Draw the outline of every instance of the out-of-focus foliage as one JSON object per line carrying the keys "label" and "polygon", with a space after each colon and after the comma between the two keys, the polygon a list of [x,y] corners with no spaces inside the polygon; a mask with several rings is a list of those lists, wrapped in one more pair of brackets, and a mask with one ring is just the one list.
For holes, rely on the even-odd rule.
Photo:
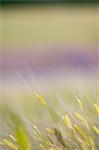
{"label": "out-of-focus foliage", "polygon": [[[10,131],[8,131],[7,135],[2,137],[0,142],[0,146],[3,150],[4,147],[8,147],[9,149],[18,150],[31,150],[35,149],[35,150],[39,149],[46,150],[63,150],[67,149],[72,150],[72,149],[83,150],[98,150],[99,148],[99,141],[98,143],[99,135],[99,106],[98,99],[92,97],[92,101],[90,98],[90,104],[89,102],[85,100],[81,100],[78,98],[74,99],[75,102],[73,106],[68,106],[68,102],[64,101],[57,101],[57,105],[56,106],[52,105],[47,101],[40,95],[36,93],[34,98],[40,106],[43,111],[45,110],[49,112],[47,113],[43,113],[40,117],[36,117],[36,121],[34,118],[30,119],[25,116],[21,115],[21,112],[16,112],[11,108],[8,107],[10,106],[2,107],[2,112],[5,114],[0,116],[0,117],[2,121],[2,117],[9,118],[6,122],[6,126],[8,123],[10,127]],[[42,122],[44,118],[46,118],[47,122]],[[40,109],[37,105],[36,109]],[[33,116],[37,115],[34,112]]]}
{"label": "out-of-focus foliage", "polygon": [[14,4],[34,4],[32,5],[37,4],[35,5],[42,4],[54,4],[52,3],[56,4],[59,3],[63,4],[68,3],[74,3],[72,4],[79,3],[98,3],[98,0],[61,0],[63,1],[59,0],[58,1],[54,0],[53,1],[51,0],[39,0],[41,1],[37,0],[30,0],[32,1],[24,0],[26,1],[22,0],[21,1],[19,0],[16,1],[16,0],[9,1],[3,0],[1,1],[3,5],[5,5],[9,4],[7,5],[11,4],[9,5]]}

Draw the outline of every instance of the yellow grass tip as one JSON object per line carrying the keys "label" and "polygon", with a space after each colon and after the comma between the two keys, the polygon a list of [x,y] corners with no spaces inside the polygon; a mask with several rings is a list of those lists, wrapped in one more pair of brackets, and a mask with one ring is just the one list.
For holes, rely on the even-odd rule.
{"label": "yellow grass tip", "polygon": [[75,123],[74,127],[81,137],[86,138],[86,135],[82,128],[76,124]]}
{"label": "yellow grass tip", "polygon": [[10,134],[9,137],[15,142],[17,142],[14,136]]}
{"label": "yellow grass tip", "polygon": [[48,128],[46,128],[46,131],[51,134],[54,134],[54,131],[52,129]]}
{"label": "yellow grass tip", "polygon": [[77,98],[77,101],[80,107],[81,111],[83,111],[83,105],[81,100]]}
{"label": "yellow grass tip", "polygon": [[62,117],[65,123],[68,127],[69,128],[71,129],[72,128],[72,124],[68,115],[66,115]]}
{"label": "yellow grass tip", "polygon": [[95,109],[98,115],[99,115],[99,105],[98,104],[94,104]]}
{"label": "yellow grass tip", "polygon": [[7,139],[3,139],[3,142],[4,144],[10,146],[8,147],[14,150],[18,150],[18,147],[14,144],[8,140]]}
{"label": "yellow grass tip", "polygon": [[93,131],[94,129],[95,133],[99,135],[99,129],[95,126],[93,126]]}
{"label": "yellow grass tip", "polygon": [[47,106],[47,104],[45,100],[37,93],[34,93],[34,94],[38,99],[42,105]]}
{"label": "yellow grass tip", "polygon": [[85,120],[79,113],[75,113],[75,116],[82,121],[86,121]]}

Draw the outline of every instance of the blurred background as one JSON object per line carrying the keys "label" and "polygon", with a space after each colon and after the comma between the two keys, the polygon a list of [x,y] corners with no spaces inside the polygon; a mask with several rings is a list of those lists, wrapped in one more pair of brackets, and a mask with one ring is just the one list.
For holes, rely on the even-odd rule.
{"label": "blurred background", "polygon": [[82,1],[70,1],[56,2],[44,1],[40,2],[34,1],[27,2],[29,1],[2,1],[2,6],[0,9],[0,46],[0,76],[1,88],[0,92],[3,97],[3,101],[7,99],[15,101],[20,101],[22,96],[25,98],[26,95],[31,94],[36,91],[43,93],[47,93],[52,92],[57,95],[57,94],[65,89],[78,90],[80,95],[87,89],[93,89],[93,92],[99,85],[99,47],[98,43],[99,37],[99,8],[96,2],[87,0],[86,2],[82,0]]}

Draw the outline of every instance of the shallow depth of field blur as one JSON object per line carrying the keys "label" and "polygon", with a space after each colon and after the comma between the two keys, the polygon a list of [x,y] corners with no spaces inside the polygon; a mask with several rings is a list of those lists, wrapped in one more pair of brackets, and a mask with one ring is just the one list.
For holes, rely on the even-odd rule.
{"label": "shallow depth of field blur", "polygon": [[[98,46],[99,38],[99,7],[95,5],[68,4],[62,5],[46,5],[25,5],[7,6],[0,9],[0,32],[2,33],[0,38],[0,149],[3,150],[13,149],[18,150],[62,150],[67,149],[74,150],[72,149],[83,150],[99,150],[99,70],[99,44]],[[35,129],[35,133],[31,131]]]}

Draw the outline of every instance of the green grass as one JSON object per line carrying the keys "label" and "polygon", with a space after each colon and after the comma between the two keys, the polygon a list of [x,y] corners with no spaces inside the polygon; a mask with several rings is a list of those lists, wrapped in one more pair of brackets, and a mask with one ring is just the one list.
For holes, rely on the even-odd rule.
{"label": "green grass", "polygon": [[[4,149],[25,150],[75,150],[98,150],[99,148],[99,108],[98,93],[97,91],[96,96],[91,92],[87,91],[85,95],[84,94],[80,100],[80,97],[74,95],[69,91],[65,91],[65,93],[63,93],[63,99],[59,99],[61,98],[50,95],[44,96],[46,97],[39,95],[41,94],[35,93],[33,96],[33,102],[34,103],[27,102],[28,107],[26,111],[30,112],[23,113],[21,109],[21,111],[16,107],[10,104],[2,104],[1,107],[0,119],[0,123],[2,130],[0,134],[0,148],[6,150]],[[32,104],[33,104],[33,112],[32,114],[32,110],[29,111],[29,108],[31,109]],[[50,99],[52,96],[52,100]],[[26,107],[26,104],[25,106],[22,107]]]}

